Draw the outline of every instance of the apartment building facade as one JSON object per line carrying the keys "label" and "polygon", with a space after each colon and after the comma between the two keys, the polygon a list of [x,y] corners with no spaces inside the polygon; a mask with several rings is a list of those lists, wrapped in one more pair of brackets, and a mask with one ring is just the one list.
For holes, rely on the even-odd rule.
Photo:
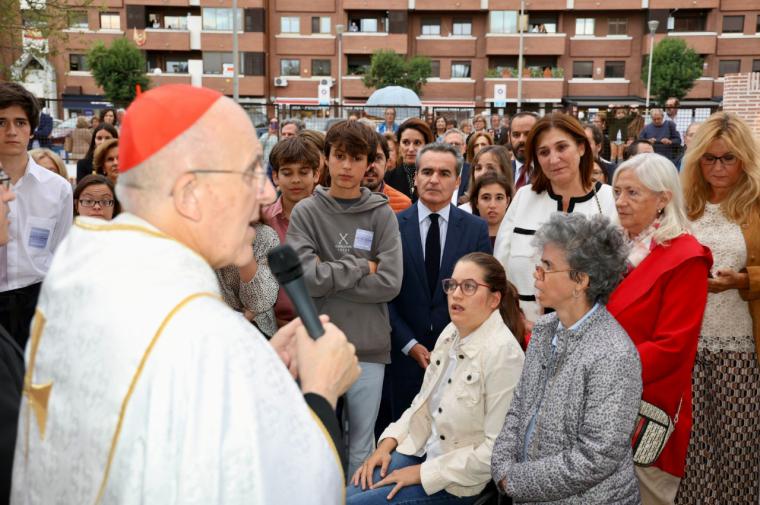
{"label": "apartment building facade", "polygon": [[[361,78],[374,51],[387,48],[404,55],[425,55],[433,61],[433,74],[420,94],[424,105],[435,107],[488,107],[494,103],[495,85],[505,85],[508,108],[517,102],[520,0],[238,0],[239,92],[243,105],[317,106],[319,85],[328,86],[331,104],[362,105],[373,90],[365,88]],[[719,104],[726,73],[760,71],[760,2],[754,0],[529,0],[525,2],[522,96],[525,107],[548,108],[570,104],[586,106],[639,102],[646,96],[646,83],[641,80],[641,68],[650,48],[649,20],[659,20],[654,42],[670,37],[681,38],[704,58],[704,73],[686,98],[691,104]],[[101,93],[88,70],[84,56],[93,43],[127,36],[145,52],[148,72],[153,85],[176,83],[202,85],[232,95],[232,0],[96,0],[91,8],[71,13],[67,45],[51,58],[57,80],[56,87],[67,113],[75,114],[98,103]]]}

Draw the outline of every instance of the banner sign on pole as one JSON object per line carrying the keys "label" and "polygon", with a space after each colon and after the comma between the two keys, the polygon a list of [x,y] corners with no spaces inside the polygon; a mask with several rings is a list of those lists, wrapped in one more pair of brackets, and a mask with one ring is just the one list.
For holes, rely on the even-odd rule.
{"label": "banner sign on pole", "polygon": [[318,87],[318,101],[319,105],[330,105],[330,86],[325,84],[319,84]]}
{"label": "banner sign on pole", "polygon": [[498,108],[502,108],[506,107],[507,84],[494,84],[494,107]]}

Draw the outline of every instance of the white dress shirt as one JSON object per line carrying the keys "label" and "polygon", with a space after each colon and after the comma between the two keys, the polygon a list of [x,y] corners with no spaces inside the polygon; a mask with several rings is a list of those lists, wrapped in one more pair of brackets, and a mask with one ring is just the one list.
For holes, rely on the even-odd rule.
{"label": "white dress shirt", "polygon": [[[420,233],[423,255],[424,259],[426,238],[432,222],[429,216],[433,213],[430,209],[425,206],[419,199],[417,202]],[[445,248],[447,231],[451,206],[448,205],[436,213],[440,216],[438,222],[439,228],[441,249],[439,263],[442,259]],[[412,347],[419,342],[413,338],[402,348],[402,352],[406,355]]]}
{"label": "white dress shirt", "polygon": [[29,157],[24,175],[11,187],[17,198],[9,203],[9,231],[10,239],[7,245],[0,247],[0,292],[22,288],[42,281],[48,270],[56,249],[71,228],[73,217],[73,202],[71,185],[66,179],[40,166]]}

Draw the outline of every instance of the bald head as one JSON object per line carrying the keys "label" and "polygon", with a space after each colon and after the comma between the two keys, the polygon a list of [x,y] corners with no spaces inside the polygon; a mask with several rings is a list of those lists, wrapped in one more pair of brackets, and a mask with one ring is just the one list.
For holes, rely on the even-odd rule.
{"label": "bald head", "polygon": [[[124,210],[139,216],[202,255],[214,267],[248,263],[251,258],[252,229],[249,225],[258,220],[259,207],[273,199],[274,193],[261,165],[261,147],[256,138],[255,131],[246,113],[228,97],[221,97],[189,128],[139,165],[122,174],[117,183],[116,191]],[[134,135],[151,135],[149,131],[137,131]]]}

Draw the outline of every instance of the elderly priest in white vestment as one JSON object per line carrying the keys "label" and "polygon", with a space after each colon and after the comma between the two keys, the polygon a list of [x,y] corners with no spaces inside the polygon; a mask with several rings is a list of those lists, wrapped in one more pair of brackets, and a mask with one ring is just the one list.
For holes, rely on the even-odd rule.
{"label": "elderly priest in white vestment", "polygon": [[247,114],[231,100],[209,89],[169,84],[141,94],[127,110],[120,140],[120,175],[116,191],[125,212],[110,222],[80,217],[60,247],[44,282],[26,353],[26,371],[15,456],[12,489],[12,504],[227,505],[339,504],[343,502],[344,478],[334,439],[338,426],[333,410],[337,399],[359,375],[354,349],[339,329],[327,323],[325,336],[313,342],[298,321],[282,328],[269,344],[247,320],[227,307],[221,299],[214,268],[251,262],[253,229],[261,205],[274,196],[261,163],[261,150]]}

